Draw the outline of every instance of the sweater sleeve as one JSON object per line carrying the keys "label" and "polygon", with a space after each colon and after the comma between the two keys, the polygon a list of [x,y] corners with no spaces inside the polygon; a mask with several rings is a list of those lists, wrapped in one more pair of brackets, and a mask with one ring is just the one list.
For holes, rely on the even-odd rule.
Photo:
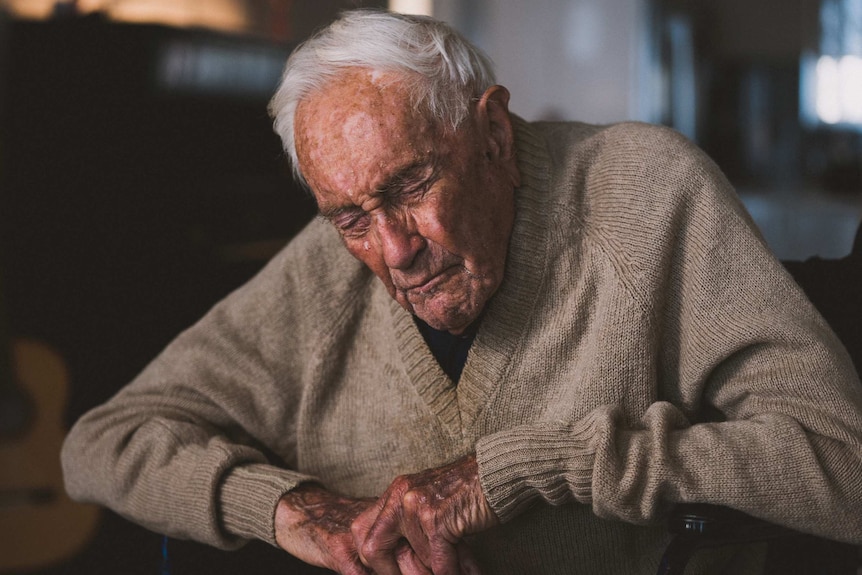
{"label": "sweater sleeve", "polygon": [[[709,161],[676,145],[658,152],[675,162],[642,177],[664,192],[641,202],[608,200],[621,214],[619,225],[603,221],[602,231],[614,239],[603,248],[629,294],[649,318],[641,335],[656,344],[648,347],[655,358],[654,390],[639,388],[627,380],[607,383],[652,397],[648,409],[634,416],[611,404],[596,408],[581,420],[522,425],[486,436],[476,444],[481,478],[489,502],[504,522],[512,519],[534,502],[589,504],[599,517],[644,524],[661,518],[669,505],[681,502],[702,502],[728,506],[801,531],[858,544],[862,542],[862,386],[842,345],[763,243],[723,177]],[[644,357],[642,348],[630,357]]]}
{"label": "sweater sleeve", "polygon": [[297,407],[304,338],[289,296],[295,291],[288,278],[286,256],[282,254],[251,282],[217,305],[206,317],[175,340],[133,381],[108,402],[84,415],[71,429],[61,454],[67,491],[75,499],[101,504],[150,529],[179,538],[190,538],[223,548],[234,548],[255,537],[275,545],[273,520],[277,502],[284,493],[311,477],[288,469],[295,465],[295,433],[291,433]]}

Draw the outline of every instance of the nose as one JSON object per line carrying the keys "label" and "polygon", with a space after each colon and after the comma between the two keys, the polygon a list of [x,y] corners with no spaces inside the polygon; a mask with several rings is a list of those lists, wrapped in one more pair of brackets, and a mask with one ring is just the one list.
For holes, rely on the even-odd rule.
{"label": "nose", "polygon": [[417,255],[426,245],[424,238],[419,234],[411,217],[407,214],[396,215],[384,213],[375,215],[375,228],[381,248],[385,264],[390,269],[406,270],[412,265]]}

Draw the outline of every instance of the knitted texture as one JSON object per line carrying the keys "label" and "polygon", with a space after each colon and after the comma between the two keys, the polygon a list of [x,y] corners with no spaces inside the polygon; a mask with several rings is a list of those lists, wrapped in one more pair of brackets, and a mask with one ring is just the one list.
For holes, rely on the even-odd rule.
{"label": "knitted texture", "polygon": [[475,450],[484,492],[504,525],[469,539],[487,573],[653,573],[667,537],[660,522],[669,504],[697,501],[726,505],[805,531],[862,544],[862,388],[843,348],[764,244],[722,174],[697,148],[671,130],[643,125],[528,124],[515,119],[521,184],[516,193],[516,217],[503,284],[489,303],[457,387],[443,374],[410,316],[389,297],[379,280],[347,253],[335,231],[321,219],[313,222],[251,282],[234,293],[174,342],[131,385],[75,424],[62,453],[68,489],[78,499],[100,502],[153,529],[229,548],[256,537],[274,544],[274,502],[298,483],[312,478],[345,495],[378,496],[396,475],[441,465]]}

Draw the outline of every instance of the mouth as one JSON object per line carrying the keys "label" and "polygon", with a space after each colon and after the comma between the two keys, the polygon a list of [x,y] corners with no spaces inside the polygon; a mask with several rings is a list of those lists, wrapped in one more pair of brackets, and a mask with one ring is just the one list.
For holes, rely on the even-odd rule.
{"label": "mouth", "polygon": [[405,293],[412,293],[425,294],[434,292],[439,284],[447,278],[449,274],[448,272],[457,266],[450,266],[436,273],[430,275],[418,281],[411,282],[403,286],[397,286],[397,289]]}

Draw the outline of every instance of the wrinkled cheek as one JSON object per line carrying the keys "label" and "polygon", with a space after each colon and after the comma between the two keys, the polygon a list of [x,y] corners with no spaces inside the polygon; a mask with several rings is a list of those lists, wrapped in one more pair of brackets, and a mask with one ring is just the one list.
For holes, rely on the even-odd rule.
{"label": "wrinkled cheek", "polygon": [[369,240],[345,240],[344,243],[349,253],[355,258],[360,261],[374,273],[383,283],[392,297],[395,297],[395,289],[388,268],[385,264],[382,257],[373,248]]}
{"label": "wrinkled cheek", "polygon": [[403,295],[398,295],[401,293],[396,290],[388,270],[384,265],[380,268],[376,268],[369,266],[370,269],[385,286],[390,296],[396,299],[403,305],[405,304],[398,298],[403,298]]}

